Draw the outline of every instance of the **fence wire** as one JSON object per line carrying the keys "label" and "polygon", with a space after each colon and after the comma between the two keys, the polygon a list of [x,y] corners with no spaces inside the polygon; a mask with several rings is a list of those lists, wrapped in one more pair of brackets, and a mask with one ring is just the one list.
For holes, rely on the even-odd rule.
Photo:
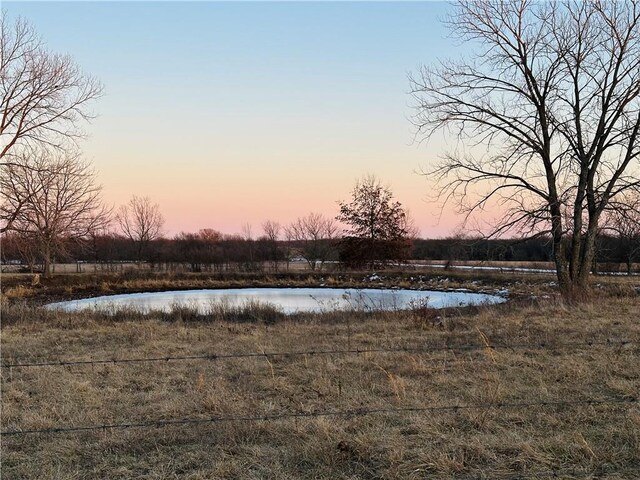
{"label": "fence wire", "polygon": [[[74,425],[61,425],[47,428],[23,430],[17,429],[0,431],[0,437],[13,437],[31,435],[64,434],[130,429],[161,428],[176,426],[190,426],[234,422],[269,422],[291,419],[304,419],[326,417],[350,418],[374,415],[396,415],[442,411],[542,408],[572,408],[582,406],[615,405],[629,405],[638,404],[638,397],[627,396],[622,398],[588,399],[569,401],[502,402],[461,405],[434,405],[391,408],[360,408],[345,410],[328,410],[285,412],[270,414],[148,420],[80,426]],[[223,353],[210,353],[199,355],[188,355],[107,359],[23,361],[11,363],[1,363],[0,368],[26,368],[121,364],[135,364],[157,362],[190,361],[204,360],[209,361],[250,358],[357,355],[364,354],[433,353],[447,351],[460,353],[483,350],[542,350],[557,351],[565,349],[585,349],[596,347],[621,348],[638,344],[638,340],[608,340],[557,343],[553,342],[523,343],[517,344],[493,343],[466,345],[405,346],[386,348],[356,348],[325,350]],[[605,466],[590,469],[563,469],[502,474],[497,476],[492,473],[491,478],[514,480],[523,480],[537,478],[598,478],[613,474],[631,474],[633,478],[640,478],[640,465],[617,469]],[[489,478],[480,474],[476,476],[463,477],[469,480],[481,480]]]}
{"label": "fence wire", "polygon": [[16,368],[49,367],[114,364],[161,362],[207,360],[211,361],[244,358],[314,356],[355,355],[373,353],[432,353],[445,351],[458,352],[465,352],[481,350],[496,350],[500,349],[511,350],[555,350],[575,348],[589,348],[598,346],[615,347],[622,347],[639,344],[634,340],[607,340],[605,341],[593,341],[554,343],[548,342],[513,344],[489,343],[485,344],[465,345],[421,346],[405,346],[389,348],[356,348],[324,350],[265,352],[225,353],[211,353],[198,355],[165,356],[151,357],[99,359],[79,360],[58,360],[31,362],[3,363],[0,368]]}
{"label": "fence wire", "polygon": [[414,407],[384,408],[361,408],[346,410],[331,410],[303,412],[285,412],[273,414],[234,416],[219,416],[204,418],[194,418],[155,420],[82,426],[60,426],[40,429],[20,430],[7,430],[0,432],[0,436],[9,436],[39,434],[74,433],[92,431],[138,428],[153,428],[184,425],[192,425],[237,422],[264,422],[291,419],[327,417],[354,417],[384,414],[396,414],[419,413],[442,411],[452,411],[492,409],[519,409],[537,407],[565,407],[628,404],[638,403],[638,399],[634,397],[598,399],[586,399],[570,401],[505,402],[486,403],[466,405],[435,405]]}

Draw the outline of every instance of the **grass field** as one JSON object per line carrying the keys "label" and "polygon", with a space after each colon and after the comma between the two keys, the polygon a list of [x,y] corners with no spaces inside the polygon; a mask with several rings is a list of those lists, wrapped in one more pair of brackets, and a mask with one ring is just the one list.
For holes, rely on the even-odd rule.
{"label": "grass field", "polygon": [[[368,478],[638,478],[640,474],[640,409],[637,401],[640,390],[640,297],[602,291],[592,302],[570,309],[554,298],[461,311],[418,310],[409,312],[309,314],[263,320],[259,309],[249,321],[189,321],[181,317],[117,319],[81,314],[46,313],[15,302],[3,304],[3,317],[11,320],[2,328],[2,431],[13,431],[147,423],[138,427],[8,435],[2,436],[2,478],[108,479],[317,478],[327,479]],[[8,364],[44,361],[139,358],[158,361],[7,368]],[[158,360],[167,357],[213,355],[217,358]],[[187,424],[157,425],[172,420],[203,420]],[[297,355],[271,355],[278,352],[311,352]],[[382,349],[390,352],[361,352]]]}

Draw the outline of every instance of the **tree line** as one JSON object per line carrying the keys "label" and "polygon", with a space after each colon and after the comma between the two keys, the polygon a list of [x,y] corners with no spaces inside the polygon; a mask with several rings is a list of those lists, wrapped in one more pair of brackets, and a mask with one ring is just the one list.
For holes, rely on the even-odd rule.
{"label": "tree line", "polygon": [[[406,260],[410,257],[412,227],[407,215],[399,202],[395,201],[389,187],[383,186],[376,177],[369,175],[358,181],[353,190],[351,202],[341,202],[341,214],[333,218],[317,213],[310,213],[285,225],[273,220],[265,220],[256,234],[249,224],[244,225],[242,234],[227,235],[211,228],[202,229],[197,232],[182,232],[170,238],[163,235],[164,218],[158,204],[154,204],[150,198],[134,196],[113,215],[101,215],[99,227],[74,236],[71,230],[57,230],[57,236],[33,221],[31,230],[14,228],[3,235],[2,259],[6,263],[19,262],[34,271],[40,264],[45,275],[52,273],[52,262],[80,261],[113,266],[122,262],[167,266],[183,263],[193,272],[229,269],[258,270],[265,268],[265,263],[273,272],[287,266],[293,261],[302,262],[311,270],[321,270],[326,262],[340,262],[351,267],[373,267]],[[45,201],[42,216],[46,218],[60,214],[51,202]]]}
{"label": "tree line", "polygon": [[[265,235],[224,234],[213,229],[203,229],[197,232],[182,232],[171,237],[159,236],[145,242],[144,246],[121,233],[105,232],[80,239],[67,239],[68,244],[59,250],[53,261],[60,263],[72,263],[79,262],[92,264],[95,270],[117,271],[125,265],[135,264],[157,270],[178,270],[194,272],[212,272],[235,271],[251,272],[266,271],[288,271],[294,263],[314,271],[319,271],[349,268],[369,268],[371,264],[361,262],[361,256],[351,258],[345,251],[352,253],[352,238],[294,237],[284,229],[275,238]],[[495,239],[460,237],[449,237],[440,239],[426,239],[414,238],[403,242],[402,247],[407,249],[401,259],[384,262],[378,259],[375,268],[395,267],[404,262],[437,261],[446,265],[468,262],[553,262],[552,238],[537,237],[526,239]],[[637,271],[634,265],[640,261],[640,234],[633,238],[603,234],[597,238],[597,248],[592,272],[621,271],[631,273]],[[25,271],[43,271],[44,258],[35,245],[14,233],[4,233],[1,259],[4,264],[20,264]]]}
{"label": "tree line", "polygon": [[[478,262],[554,262],[552,238],[537,236],[532,238],[500,239],[488,239],[484,237],[471,238],[467,237],[452,237],[441,239],[414,239],[412,256],[413,260],[439,260],[447,263],[471,261]],[[634,264],[640,262],[640,235],[636,234],[632,237],[627,237],[603,233],[596,240],[596,250],[591,267],[592,273],[611,271],[615,272],[622,271],[630,274],[637,271]],[[622,264],[624,270],[619,270]]]}

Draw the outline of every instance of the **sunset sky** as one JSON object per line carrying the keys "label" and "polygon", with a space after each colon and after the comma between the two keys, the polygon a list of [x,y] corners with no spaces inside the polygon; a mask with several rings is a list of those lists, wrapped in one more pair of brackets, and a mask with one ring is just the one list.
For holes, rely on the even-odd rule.
{"label": "sunset sky", "polygon": [[166,234],[209,227],[228,233],[239,232],[243,223],[251,223],[255,233],[266,218],[285,223],[312,211],[336,216],[338,200],[347,200],[356,178],[372,172],[391,185],[397,199],[409,208],[425,238],[449,234],[459,222],[449,211],[439,220],[439,206],[428,197],[431,189],[427,180],[416,172],[443,153],[445,147],[442,138],[420,145],[413,142],[408,73],[439,58],[460,54],[440,21],[449,8],[445,3],[429,2],[382,3],[152,2],[47,2],[43,3],[3,2],[3,8],[12,16],[21,15],[31,22],[52,51],[71,54],[83,69],[101,80],[106,94],[92,106],[99,116],[87,128],[89,135],[82,149],[97,168],[107,202],[119,206],[133,194],[152,197],[166,217]]}

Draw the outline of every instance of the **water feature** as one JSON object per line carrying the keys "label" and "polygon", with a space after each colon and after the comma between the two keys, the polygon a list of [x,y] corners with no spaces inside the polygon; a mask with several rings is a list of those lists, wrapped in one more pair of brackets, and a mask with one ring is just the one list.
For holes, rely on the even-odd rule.
{"label": "water feature", "polygon": [[397,310],[410,308],[417,305],[426,305],[437,308],[500,303],[506,300],[503,296],[457,291],[428,291],[385,289],[300,288],[240,288],[233,289],[171,291],[127,294],[103,296],[48,304],[47,308],[68,311],[76,311],[85,309],[104,310],[116,310],[120,308],[131,308],[139,311],[162,310],[169,310],[177,305],[193,306],[203,311],[216,302],[223,302],[230,306],[239,306],[252,302],[272,304],[285,313],[306,312],[319,312],[337,310]]}

